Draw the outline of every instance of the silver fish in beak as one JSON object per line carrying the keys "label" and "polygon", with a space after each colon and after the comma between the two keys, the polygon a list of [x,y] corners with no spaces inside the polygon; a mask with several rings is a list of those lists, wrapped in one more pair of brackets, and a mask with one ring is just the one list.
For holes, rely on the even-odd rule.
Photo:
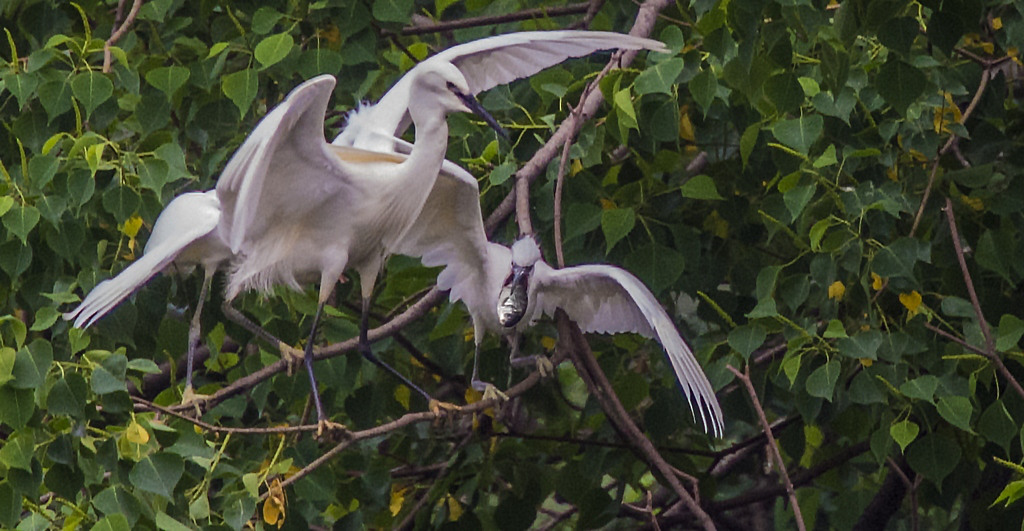
{"label": "silver fish in beak", "polygon": [[499,293],[497,311],[500,324],[505,327],[515,327],[524,316],[528,306],[528,291],[529,277],[532,272],[533,267],[520,267],[513,264],[512,271]]}

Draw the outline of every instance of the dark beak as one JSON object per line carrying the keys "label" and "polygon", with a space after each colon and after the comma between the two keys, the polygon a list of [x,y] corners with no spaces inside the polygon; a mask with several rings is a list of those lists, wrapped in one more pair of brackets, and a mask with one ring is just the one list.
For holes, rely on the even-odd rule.
{"label": "dark beak", "polygon": [[473,95],[465,94],[454,88],[452,88],[453,93],[475,114],[481,118],[499,134],[503,138],[509,140],[509,135],[500,125],[494,117],[487,112]]}
{"label": "dark beak", "polygon": [[529,277],[532,272],[533,267],[520,267],[513,264],[511,273],[500,291],[497,308],[499,321],[503,327],[515,327],[524,316],[529,303],[528,296]]}

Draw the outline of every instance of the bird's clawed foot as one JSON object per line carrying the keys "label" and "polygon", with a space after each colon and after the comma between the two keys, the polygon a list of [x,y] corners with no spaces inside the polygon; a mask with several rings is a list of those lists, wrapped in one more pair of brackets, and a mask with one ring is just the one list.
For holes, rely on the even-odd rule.
{"label": "bird's clawed foot", "polygon": [[304,352],[289,345],[279,340],[278,348],[282,358],[287,363],[287,373],[289,376],[293,375],[295,367],[304,361]]}
{"label": "bird's clawed foot", "polygon": [[533,356],[510,357],[510,364],[515,367],[521,367],[525,365],[534,364],[538,373],[543,379],[553,375],[555,373],[554,366],[548,357],[544,355],[531,355]]}
{"label": "bird's clawed foot", "polygon": [[204,406],[211,396],[207,395],[201,394],[195,392],[193,387],[190,385],[183,390],[182,395],[181,406],[187,406],[191,405],[194,407],[196,414],[196,418],[202,417],[202,409],[201,404]]}
{"label": "bird's clawed foot", "polygon": [[325,419],[321,419],[318,423],[316,434],[316,439],[321,439],[324,434],[337,434],[346,437],[350,435],[350,432],[345,425]]}
{"label": "bird's clawed foot", "polygon": [[428,403],[428,407],[431,413],[436,417],[441,417],[444,412],[452,412],[461,411],[461,407],[452,403],[440,401],[432,398]]}
{"label": "bird's clawed foot", "polygon": [[499,404],[509,400],[508,395],[490,383],[478,380],[471,381],[471,386],[477,391],[482,393],[481,401],[492,400],[496,401]]}

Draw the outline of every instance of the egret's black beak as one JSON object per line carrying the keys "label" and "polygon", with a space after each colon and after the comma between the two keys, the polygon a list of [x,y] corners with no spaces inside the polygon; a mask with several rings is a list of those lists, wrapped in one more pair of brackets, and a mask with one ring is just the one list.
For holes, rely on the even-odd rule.
{"label": "egret's black beak", "polygon": [[529,280],[533,267],[523,267],[512,265],[512,272],[506,280],[499,294],[497,310],[500,324],[505,327],[515,327],[524,316],[528,306],[528,292]]}
{"label": "egret's black beak", "polygon": [[463,93],[450,84],[449,87],[456,96],[475,114],[480,117],[490,126],[503,138],[508,140],[510,135],[500,125],[494,117],[487,112],[473,95]]}

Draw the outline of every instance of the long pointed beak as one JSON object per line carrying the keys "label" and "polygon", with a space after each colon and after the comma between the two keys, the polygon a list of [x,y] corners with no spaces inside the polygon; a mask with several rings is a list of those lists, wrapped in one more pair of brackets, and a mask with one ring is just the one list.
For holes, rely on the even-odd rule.
{"label": "long pointed beak", "polygon": [[500,125],[494,117],[487,112],[473,95],[469,94],[465,94],[458,90],[452,90],[455,94],[472,112],[481,118],[501,136],[507,140],[509,139],[508,133]]}
{"label": "long pointed beak", "polygon": [[505,327],[515,327],[524,316],[529,304],[528,293],[529,277],[533,267],[521,267],[513,265],[511,274],[499,294],[497,310],[500,324]]}

